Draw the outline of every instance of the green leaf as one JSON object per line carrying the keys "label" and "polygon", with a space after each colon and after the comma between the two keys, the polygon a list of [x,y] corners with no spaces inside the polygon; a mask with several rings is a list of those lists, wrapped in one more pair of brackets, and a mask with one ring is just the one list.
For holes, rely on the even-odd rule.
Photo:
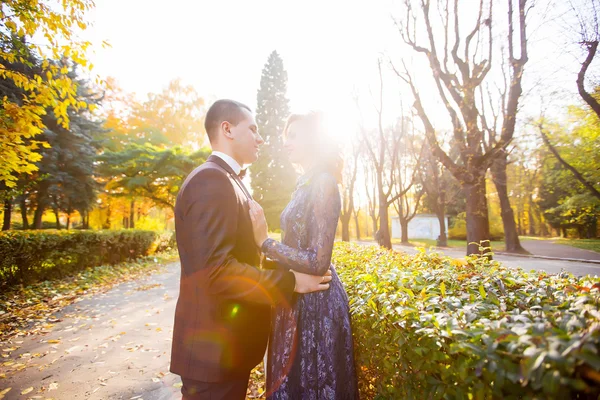
{"label": "green leaf", "polygon": [[484,287],[483,284],[480,284],[479,288],[479,292],[482,298],[485,299],[487,298],[487,295]]}

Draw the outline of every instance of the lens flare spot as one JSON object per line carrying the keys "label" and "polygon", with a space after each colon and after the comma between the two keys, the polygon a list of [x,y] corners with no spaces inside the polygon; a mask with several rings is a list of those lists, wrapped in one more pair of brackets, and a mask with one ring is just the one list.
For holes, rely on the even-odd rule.
{"label": "lens flare spot", "polygon": [[240,306],[236,304],[233,308],[231,312],[231,317],[234,318],[237,314],[239,310]]}

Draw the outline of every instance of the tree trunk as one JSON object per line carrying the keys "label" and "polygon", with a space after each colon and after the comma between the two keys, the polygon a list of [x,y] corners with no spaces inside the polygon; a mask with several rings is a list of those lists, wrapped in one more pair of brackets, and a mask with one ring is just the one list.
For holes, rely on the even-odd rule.
{"label": "tree trunk", "polygon": [[354,212],[354,216],[356,231],[356,236],[358,241],[362,240],[361,239],[361,236],[359,223],[359,219],[358,212]]}
{"label": "tree trunk", "polygon": [[48,196],[47,194],[49,185],[47,182],[43,181],[38,187],[37,202],[37,206],[34,214],[33,229],[42,229],[42,218],[44,213],[47,206]]}
{"label": "tree trunk", "polygon": [[399,216],[399,221],[401,228],[401,243],[406,244],[410,243],[409,242],[408,237],[408,226],[409,220],[406,218],[400,218]]}
{"label": "tree trunk", "polygon": [[102,226],[103,229],[110,229],[111,225],[111,220],[110,222],[111,216],[111,204],[109,203],[107,207],[107,212],[106,219]]}
{"label": "tree trunk", "polygon": [[54,206],[53,211],[55,215],[56,223],[56,229],[59,230],[61,229],[60,221],[59,216],[59,210],[55,207]]}
{"label": "tree trunk", "polygon": [[446,229],[445,212],[443,206],[441,208],[441,211],[439,207],[438,208],[437,217],[439,222],[440,232],[439,238],[438,241],[438,246],[445,247],[447,247],[448,243],[447,240]]}
{"label": "tree trunk", "polygon": [[535,222],[534,213],[534,206],[532,196],[530,192],[528,200],[529,200],[529,235],[532,236],[536,236]]}
{"label": "tree trunk", "polygon": [[67,217],[66,230],[69,230],[70,228],[71,213],[67,213]]}
{"label": "tree trunk", "polygon": [[561,234],[562,238],[567,238],[567,229],[565,227],[561,227]]}
{"label": "tree trunk", "polygon": [[133,198],[130,203],[130,208],[129,225],[130,229],[135,229],[135,201]]}
{"label": "tree trunk", "polygon": [[33,228],[36,229],[41,229],[42,227],[42,217],[45,209],[45,205],[43,204],[38,204],[34,214]]}
{"label": "tree trunk", "polygon": [[377,219],[375,215],[373,215],[371,216],[372,228],[372,232],[374,239],[376,235],[378,230],[378,226]]}
{"label": "tree trunk", "polygon": [[527,253],[527,251],[521,246],[515,221],[513,209],[510,204],[507,187],[507,176],[506,172],[507,162],[507,153],[503,152],[493,163],[490,169],[491,171],[494,183],[497,190],[501,208],[501,214],[503,223],[505,240],[505,248],[507,252],[522,253]]}
{"label": "tree trunk", "polygon": [[27,213],[27,208],[26,199],[24,195],[22,195],[19,201],[20,205],[20,209],[22,220],[23,229],[25,230],[30,228],[29,225]]}
{"label": "tree trunk", "polygon": [[4,215],[3,222],[2,231],[6,231],[11,229],[12,206],[12,199],[6,199],[4,202]]}
{"label": "tree trunk", "polygon": [[485,174],[481,174],[476,177],[475,183],[463,184],[466,196],[466,217],[467,239],[467,255],[480,255],[479,246],[490,247],[490,239],[488,211],[486,193],[485,178]]}
{"label": "tree trunk", "polygon": [[388,206],[387,201],[384,197],[383,193],[380,192],[379,217],[380,222],[379,225],[379,242],[381,246],[391,250],[392,248],[389,225],[388,216]]}
{"label": "tree trunk", "polygon": [[342,241],[347,242],[351,241],[350,240],[349,227],[350,219],[351,215],[348,213],[341,216],[340,215],[340,220],[342,227]]}

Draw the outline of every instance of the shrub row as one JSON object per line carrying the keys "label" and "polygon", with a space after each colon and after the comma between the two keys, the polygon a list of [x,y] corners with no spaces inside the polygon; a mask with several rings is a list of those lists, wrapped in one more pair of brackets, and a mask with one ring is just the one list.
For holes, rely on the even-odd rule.
{"label": "shrub row", "polygon": [[51,231],[41,230],[39,231],[9,231],[0,233],[0,287],[17,283],[29,283],[37,281],[58,278],[80,271],[86,268],[106,264],[115,264],[151,254],[157,250],[162,251],[169,247],[171,239],[171,234],[162,234],[151,231],[133,230],[103,231],[81,230],[57,230]]}
{"label": "shrub row", "polygon": [[508,268],[495,261],[472,258],[462,261],[423,252],[415,256],[409,256],[376,248],[339,243],[334,249],[334,262],[350,298],[361,399],[597,399],[600,393],[600,278],[577,278],[570,274],[549,275]]}

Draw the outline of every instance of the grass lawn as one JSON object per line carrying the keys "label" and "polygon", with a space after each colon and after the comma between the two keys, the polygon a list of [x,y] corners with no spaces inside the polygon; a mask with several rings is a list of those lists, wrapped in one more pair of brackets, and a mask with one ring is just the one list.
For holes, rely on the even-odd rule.
{"label": "grass lawn", "polygon": [[553,239],[554,242],[560,244],[569,245],[577,248],[595,251],[600,253],[600,239],[578,239],[562,238]]}

